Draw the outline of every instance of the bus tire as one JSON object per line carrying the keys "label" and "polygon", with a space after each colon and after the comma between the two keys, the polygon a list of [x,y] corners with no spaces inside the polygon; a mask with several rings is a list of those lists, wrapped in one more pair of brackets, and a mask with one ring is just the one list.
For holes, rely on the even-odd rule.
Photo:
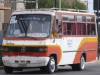
{"label": "bus tire", "polygon": [[85,58],[82,56],[80,59],[80,63],[78,64],[73,64],[72,66],[72,70],[77,71],[82,71],[84,69],[85,65]]}
{"label": "bus tire", "polygon": [[85,60],[84,56],[81,56],[80,61],[79,65],[78,63],[77,66],[77,70],[81,71],[82,70],[85,68]]}
{"label": "bus tire", "polygon": [[50,74],[54,73],[55,71],[56,66],[55,68],[56,64],[55,62],[56,62],[53,56],[51,56],[49,61],[46,67],[46,72]]}
{"label": "bus tire", "polygon": [[4,66],[4,70],[6,74],[11,74],[13,72],[13,68],[12,67]]}

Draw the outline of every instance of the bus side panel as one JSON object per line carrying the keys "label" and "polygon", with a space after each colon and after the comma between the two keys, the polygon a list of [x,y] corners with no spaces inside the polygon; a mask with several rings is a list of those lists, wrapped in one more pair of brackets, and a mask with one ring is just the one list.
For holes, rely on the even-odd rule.
{"label": "bus side panel", "polygon": [[[74,62],[72,63],[76,64],[74,63],[79,63],[80,61],[80,59],[83,53],[86,55],[86,59],[85,57],[86,61],[86,62],[90,62],[91,61],[96,60],[97,54],[97,39],[95,38],[86,38],[81,41],[85,41],[81,44],[80,47],[79,46],[78,51],[75,56]],[[87,39],[87,41],[86,41],[83,40]]]}
{"label": "bus side panel", "polygon": [[[78,52],[78,48],[80,44],[81,40],[85,37],[64,37],[62,41],[63,45],[62,43],[62,49],[63,53],[61,61],[59,65],[73,64],[74,59],[77,52]],[[78,59],[78,58],[77,57],[77,59]]]}
{"label": "bus side panel", "polygon": [[77,52],[75,56],[75,58],[73,62],[75,64],[80,63],[80,58],[82,54],[82,52]]}
{"label": "bus side panel", "polygon": [[56,54],[57,58],[57,63],[59,64],[61,62],[62,56],[62,50],[60,46],[58,45],[51,45],[53,46],[48,46],[48,50],[47,54],[48,58],[51,54]]}
{"label": "bus side panel", "polygon": [[87,62],[88,62],[96,60],[97,54],[97,50],[93,51],[88,51],[86,54],[87,58],[86,56]]}
{"label": "bus side panel", "polygon": [[96,60],[97,56],[98,46],[97,42],[97,38],[95,37],[93,38],[88,38],[88,44],[87,42],[88,47],[87,45],[87,51],[86,56],[87,62],[89,62],[95,60]]}

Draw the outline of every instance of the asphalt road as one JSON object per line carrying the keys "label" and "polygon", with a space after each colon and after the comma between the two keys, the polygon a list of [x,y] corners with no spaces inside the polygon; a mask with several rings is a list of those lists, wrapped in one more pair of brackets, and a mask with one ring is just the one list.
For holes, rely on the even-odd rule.
{"label": "asphalt road", "polygon": [[[65,67],[60,67],[58,72],[56,72],[53,74],[51,75],[100,75],[100,62],[96,63],[92,63],[86,64],[86,66],[84,70],[82,71],[72,71],[71,67],[67,67],[69,66]],[[45,73],[46,72],[42,72],[38,69],[30,69],[30,70],[16,71],[12,72],[14,73],[9,75],[34,75],[32,74],[37,75],[45,75],[43,74],[48,75],[50,75]],[[8,75],[6,74],[5,74],[4,70],[0,70],[0,75]]]}

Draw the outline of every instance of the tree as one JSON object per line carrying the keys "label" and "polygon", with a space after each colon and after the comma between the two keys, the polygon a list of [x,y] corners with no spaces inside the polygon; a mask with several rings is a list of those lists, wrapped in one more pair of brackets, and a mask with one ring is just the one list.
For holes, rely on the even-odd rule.
{"label": "tree", "polygon": [[[72,5],[69,5],[69,3],[66,0],[61,0],[61,8],[72,8],[72,9],[81,9],[81,10],[86,10],[86,7],[84,3],[82,3],[76,0],[72,2]],[[55,3],[54,2],[55,2],[55,0],[38,0],[39,2],[38,4],[40,5],[38,6],[39,8],[53,8],[55,6]],[[35,8],[35,3],[26,3],[25,7],[26,7],[26,9]],[[59,7],[59,0],[57,0],[57,7]],[[27,0],[27,1],[33,1],[33,0]],[[34,1],[35,1],[35,0]]]}
{"label": "tree", "polygon": [[86,10],[87,9],[85,4],[81,2],[77,1],[79,0],[74,0],[72,4],[71,8],[75,9]]}
{"label": "tree", "polygon": [[[55,0],[38,0],[39,3],[38,4],[39,4],[39,8],[53,8],[55,6],[55,3],[54,4]],[[68,3],[65,2],[66,0],[61,0],[61,4],[62,6],[61,6],[62,8],[69,8],[70,7]],[[26,9],[35,8],[35,3],[27,3],[25,4]],[[57,0],[57,7],[59,7],[59,0]],[[33,0],[27,0],[27,1],[33,1]],[[34,1],[35,1],[35,0]]]}

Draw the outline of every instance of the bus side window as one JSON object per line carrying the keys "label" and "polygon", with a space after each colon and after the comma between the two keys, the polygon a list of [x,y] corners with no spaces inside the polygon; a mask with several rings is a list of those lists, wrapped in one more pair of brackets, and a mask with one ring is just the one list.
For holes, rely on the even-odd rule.
{"label": "bus side window", "polygon": [[71,35],[71,24],[69,23],[67,23],[67,35]]}
{"label": "bus side window", "polygon": [[77,35],[86,35],[86,24],[84,23],[77,23]]}
{"label": "bus side window", "polygon": [[62,33],[62,31],[61,20],[56,20],[56,29],[58,34]]}
{"label": "bus side window", "polygon": [[75,23],[65,23],[64,26],[64,35],[76,35],[76,27]]}
{"label": "bus side window", "polygon": [[71,23],[71,35],[76,35],[76,24],[75,23]]}
{"label": "bus side window", "polygon": [[95,25],[93,24],[88,24],[87,27],[87,34],[90,35],[96,35]]}

